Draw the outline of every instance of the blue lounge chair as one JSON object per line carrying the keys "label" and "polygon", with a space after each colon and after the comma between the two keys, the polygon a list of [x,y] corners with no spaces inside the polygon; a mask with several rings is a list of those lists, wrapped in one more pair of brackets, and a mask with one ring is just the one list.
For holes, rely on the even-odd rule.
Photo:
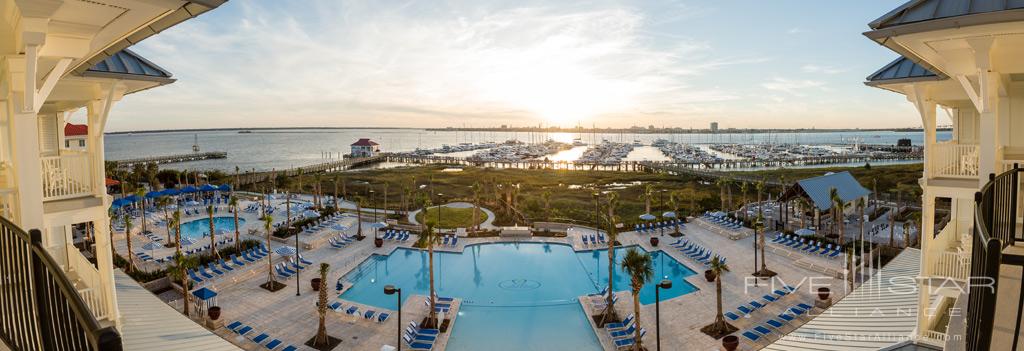
{"label": "blue lounge chair", "polygon": [[430,350],[432,347],[432,343],[418,342],[413,340],[410,336],[406,334],[403,338],[409,347],[414,350]]}
{"label": "blue lounge chair", "polygon": [[282,271],[288,274],[289,275],[293,275],[297,273],[297,271],[295,270],[290,269],[288,264],[287,263],[283,263],[280,267],[281,267]]}
{"label": "blue lounge chair", "polygon": [[[635,343],[635,338],[633,337],[625,337],[627,338],[615,339],[614,341],[617,349],[618,348],[622,348],[626,347],[631,346]],[[646,330],[642,327],[640,333],[641,334],[641,338],[646,334]]]}
{"label": "blue lounge chair", "polygon": [[764,305],[759,302],[755,300],[753,300],[748,303],[756,310],[765,307],[765,305]]}
{"label": "blue lounge chair", "polygon": [[770,294],[766,294],[762,296],[763,299],[769,302],[774,302],[778,300],[778,298]]}
{"label": "blue lounge chair", "polygon": [[812,308],[812,306],[808,305],[805,303],[798,303],[796,306],[802,309],[807,310],[811,310]]}
{"label": "blue lounge chair", "polygon": [[731,321],[735,321],[742,317],[730,311],[724,313],[724,316],[730,320]]}
{"label": "blue lounge chair", "polygon": [[299,262],[307,266],[312,265],[314,262],[306,260],[305,258],[300,255],[297,257],[299,258]]}
{"label": "blue lounge chair", "polygon": [[352,306],[344,312],[349,315],[355,315],[357,312],[358,314],[358,307],[356,306]]}
{"label": "blue lounge chair", "polygon": [[761,335],[768,336],[772,333],[770,329],[761,325],[759,325],[755,327],[754,326],[753,330],[761,334]]}
{"label": "blue lounge chair", "polygon": [[237,331],[236,330],[244,325],[242,322],[238,321],[235,321],[226,326],[227,329],[232,331],[233,332]]}
{"label": "blue lounge chair", "polygon": [[246,263],[244,261],[240,260],[238,256],[234,254],[233,253],[230,257],[231,262],[237,266],[241,267],[242,266],[246,265]]}
{"label": "blue lounge chair", "polygon": [[778,317],[786,322],[790,322],[794,320],[796,318],[787,312],[785,312],[780,314],[779,313]]}
{"label": "blue lounge chair", "polygon": [[252,331],[253,328],[249,326],[243,326],[243,327],[236,330],[235,331],[237,335],[243,336]]}
{"label": "blue lounge chair", "polygon": [[212,265],[213,264],[208,264],[207,267],[210,271],[218,275],[223,275],[224,273],[224,272],[217,269],[216,266]]}
{"label": "blue lounge chair", "polygon": [[773,319],[770,319],[766,321],[766,325],[767,324],[776,329],[780,329],[785,326],[785,324],[777,320]]}
{"label": "blue lounge chair", "polygon": [[367,310],[363,315],[364,319],[373,319],[374,316],[375,318],[376,312],[377,311],[372,310]]}
{"label": "blue lounge chair", "polygon": [[282,344],[282,342],[281,341],[277,339],[274,339],[265,345],[265,348],[269,350],[273,350]]}
{"label": "blue lounge chair", "polygon": [[340,302],[336,301],[328,305],[328,309],[329,308],[332,310],[337,311],[341,308],[343,304]]}
{"label": "blue lounge chair", "polygon": [[223,258],[222,257],[219,261],[220,266],[226,271],[233,271],[234,269],[227,264]]}
{"label": "blue lounge chair", "polygon": [[386,312],[382,312],[378,314],[377,318],[377,322],[379,323],[383,323],[389,318],[390,314]]}
{"label": "blue lounge chair", "polygon": [[437,337],[436,335],[424,334],[419,334],[415,332],[415,330],[410,327],[407,327],[405,333],[409,336],[413,338],[414,340],[419,341],[434,342]]}
{"label": "blue lounge chair", "polygon": [[742,334],[743,336],[752,342],[758,342],[761,338],[761,336],[753,332],[749,331],[744,331]]}
{"label": "blue lounge chair", "polygon": [[214,278],[214,275],[206,271],[206,267],[204,266],[200,266],[197,270],[197,272],[205,278],[207,279],[211,279]]}
{"label": "blue lounge chair", "polygon": [[200,283],[204,281],[202,280],[204,279],[197,277],[195,271],[190,269],[188,270],[188,274],[191,280],[192,280],[196,283]]}
{"label": "blue lounge chair", "polygon": [[426,329],[420,328],[418,323],[414,321],[413,322],[409,322],[409,326],[413,327],[414,331],[415,329],[418,334],[434,335],[439,334],[439,330],[437,329]]}
{"label": "blue lounge chair", "polygon": [[614,338],[620,337],[626,335],[630,335],[634,334],[636,326],[635,323],[629,326],[629,328],[621,330],[617,330],[609,332],[610,335]]}
{"label": "blue lounge chair", "polygon": [[838,256],[841,252],[841,251],[837,249],[828,255],[828,258],[834,258]]}
{"label": "blue lounge chair", "polygon": [[262,333],[258,335],[251,340],[257,344],[262,344],[262,342],[269,338],[269,334],[268,336],[266,333]]}
{"label": "blue lounge chair", "polygon": [[291,345],[289,345],[287,346],[280,351],[296,351],[298,350],[295,346]]}
{"label": "blue lounge chair", "polygon": [[737,310],[746,315],[748,315],[752,313],[753,311],[754,310],[746,306],[744,306],[742,305],[737,307]]}
{"label": "blue lounge chair", "polygon": [[797,307],[792,307],[787,311],[793,314],[794,316],[798,316],[802,315],[807,312],[806,311]]}
{"label": "blue lounge chair", "polygon": [[605,328],[609,330],[615,330],[624,328],[627,326],[632,324],[633,319],[635,316],[634,314],[630,314],[628,317],[621,322],[617,323],[609,323],[605,324]]}

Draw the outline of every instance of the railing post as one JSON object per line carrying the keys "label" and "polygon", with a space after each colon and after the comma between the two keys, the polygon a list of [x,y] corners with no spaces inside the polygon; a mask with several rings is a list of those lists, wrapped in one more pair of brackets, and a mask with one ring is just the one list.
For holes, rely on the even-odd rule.
{"label": "railing post", "polygon": [[[33,287],[33,299],[35,304],[36,322],[39,327],[39,335],[41,336],[42,346],[44,350],[48,350],[57,349],[53,338],[47,336],[55,335],[51,321],[52,317],[50,313],[53,309],[49,302],[50,288],[46,283],[49,279],[47,269],[44,263],[39,261],[35,253],[30,251],[29,257],[34,282]],[[30,247],[41,247],[41,232],[37,229],[32,229],[28,231],[30,242]]]}
{"label": "railing post", "polygon": [[[1008,215],[1008,224],[1010,243],[1009,245],[1013,245],[1017,241],[1016,224],[1016,218],[1018,202],[1017,203],[1018,195],[1018,177],[1017,164],[1015,163],[1013,168],[1010,172],[1009,195],[1010,204],[1007,215]],[[1021,298],[1024,298],[1024,290],[1022,290]]]}

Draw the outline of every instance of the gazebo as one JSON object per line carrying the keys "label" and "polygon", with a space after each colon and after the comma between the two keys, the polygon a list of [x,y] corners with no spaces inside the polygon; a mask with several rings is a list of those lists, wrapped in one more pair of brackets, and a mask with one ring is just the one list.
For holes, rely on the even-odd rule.
{"label": "gazebo", "polygon": [[791,203],[799,199],[803,199],[810,203],[814,211],[814,224],[816,228],[821,228],[821,212],[828,213],[833,205],[831,194],[832,189],[836,189],[841,200],[846,204],[850,204],[862,199],[866,199],[872,192],[864,188],[848,171],[831,173],[821,176],[800,180],[785,190],[778,200],[782,205],[783,211],[780,215],[783,223],[788,223]]}

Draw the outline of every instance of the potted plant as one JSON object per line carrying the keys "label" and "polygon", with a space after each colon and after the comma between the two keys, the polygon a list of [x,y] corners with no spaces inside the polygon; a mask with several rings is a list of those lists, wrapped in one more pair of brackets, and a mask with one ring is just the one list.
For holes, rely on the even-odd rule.
{"label": "potted plant", "polygon": [[210,306],[207,311],[207,314],[211,320],[218,320],[221,314],[221,307],[217,306]]}
{"label": "potted plant", "polygon": [[659,243],[659,238],[655,236],[652,236],[650,239],[650,244],[655,247],[657,247]]}
{"label": "potted plant", "polygon": [[818,288],[817,292],[819,299],[824,301],[828,299],[830,295],[830,288],[826,287],[821,287],[819,288]]}
{"label": "potted plant", "polygon": [[733,335],[726,335],[722,340],[722,345],[724,349],[728,351],[732,351],[736,350],[739,344],[739,340],[737,336]]}
{"label": "potted plant", "polygon": [[716,276],[713,270],[705,270],[704,275],[705,279],[709,282],[714,282],[716,278]]}
{"label": "potted plant", "polygon": [[315,277],[317,278],[313,278],[310,280],[312,289],[315,291],[319,291],[322,285],[322,281],[320,277]]}
{"label": "potted plant", "polygon": [[383,238],[379,237],[375,237],[374,242],[375,247],[379,248],[383,246],[384,242]]}

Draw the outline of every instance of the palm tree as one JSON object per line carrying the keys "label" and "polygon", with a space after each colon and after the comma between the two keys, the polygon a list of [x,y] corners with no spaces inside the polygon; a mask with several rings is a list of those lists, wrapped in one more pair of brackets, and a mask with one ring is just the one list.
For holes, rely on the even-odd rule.
{"label": "palm tree", "polygon": [[340,176],[335,176],[334,179],[333,184],[334,188],[333,195],[333,204],[336,211],[340,211],[340,209],[338,201],[338,183],[340,182],[341,178]]}
{"label": "palm tree", "polygon": [[838,226],[838,233],[839,237],[838,239],[839,245],[843,245],[845,239],[844,236],[844,214],[848,204],[839,196],[837,188],[833,188],[830,192],[830,197],[833,203],[833,208],[835,212],[833,219],[834,225]]}
{"label": "palm tree", "polygon": [[139,199],[141,219],[141,229],[140,233],[145,234],[146,232],[146,224],[145,201],[145,190],[141,188],[136,190],[135,196]]}
{"label": "palm tree", "polygon": [[725,272],[729,272],[731,268],[721,260],[720,256],[715,256],[710,260],[709,268],[715,276],[716,290],[717,297],[716,302],[717,312],[715,320],[712,324],[707,327],[712,335],[718,335],[726,333],[732,328],[726,321],[723,314],[722,291],[722,276]]}
{"label": "palm tree", "polygon": [[423,244],[427,247],[428,251],[429,265],[429,284],[430,294],[429,298],[430,304],[430,310],[428,320],[425,324],[425,328],[435,328],[440,325],[437,320],[436,305],[436,297],[434,273],[434,245],[440,241],[440,236],[436,235],[433,222],[425,218],[426,227],[422,235],[421,240],[424,240]]}
{"label": "palm tree", "polygon": [[741,201],[742,201],[741,208],[744,220],[749,220],[749,217],[747,213],[747,195],[749,188],[749,183],[745,181],[740,183]]}
{"label": "palm tree", "polygon": [[622,264],[622,270],[630,276],[630,283],[632,291],[635,321],[634,346],[634,350],[642,350],[641,342],[640,313],[640,306],[639,295],[641,290],[646,283],[651,280],[654,274],[654,270],[651,255],[645,252],[641,253],[640,251],[634,248],[630,248],[625,255]]}
{"label": "palm tree", "polygon": [[239,204],[238,200],[236,196],[232,195],[229,199],[228,204],[229,207],[232,211],[234,219],[235,243],[236,252],[240,253],[241,252],[239,239],[240,235],[239,228],[239,221],[238,216]]}
{"label": "palm tree", "polygon": [[171,219],[172,223],[171,225],[175,228],[175,239],[176,253],[180,255],[181,249],[181,244],[180,246],[181,238],[181,213],[180,209],[176,209]]}
{"label": "palm tree", "polygon": [[758,210],[758,214],[759,216],[763,216],[763,207],[761,203],[762,197],[765,187],[765,183],[762,179],[762,181],[758,181],[755,185],[757,196]]}
{"label": "palm tree", "polygon": [[318,330],[314,342],[314,346],[327,346],[329,342],[326,327],[327,297],[327,288],[323,286],[327,281],[327,277],[331,266],[325,262],[320,264],[319,272],[322,284],[319,290],[317,309],[319,320]]}
{"label": "palm tree", "polygon": [[175,263],[168,271],[172,279],[180,281],[183,292],[183,313],[187,318],[189,315],[189,304],[190,286],[187,271],[193,267],[195,263],[194,261],[180,252],[175,252],[173,259]]}
{"label": "palm tree", "polygon": [[[608,249],[607,251],[609,264],[608,271],[608,292],[614,291],[613,286],[614,279],[615,255],[614,245],[617,239],[617,234],[615,226],[615,218],[614,211],[618,203],[618,194],[613,192],[608,194],[608,214],[607,218],[608,226]],[[603,320],[615,314],[613,294],[609,292],[606,297],[606,307]]]}
{"label": "palm tree", "polygon": [[[677,193],[673,192],[669,194],[668,206],[671,210],[676,216],[675,218],[680,218],[678,208],[678,204],[676,200],[676,194]],[[676,221],[674,227],[674,233],[679,233],[679,223],[680,222]]]}
{"label": "palm tree", "polygon": [[472,220],[474,224],[473,227],[474,228],[473,232],[479,231],[480,225],[478,221],[478,215],[480,211],[480,196],[482,191],[482,187],[479,182],[475,182],[472,186],[473,196],[473,203],[474,207]]}
{"label": "palm tree", "polygon": [[208,205],[207,211],[209,222],[208,221],[210,233],[211,250],[213,258],[220,258],[217,248],[216,242],[214,220],[214,209],[213,205]]}
{"label": "palm tree", "polygon": [[754,224],[754,229],[757,236],[758,244],[760,247],[761,265],[760,270],[757,275],[761,277],[772,276],[776,275],[766,267],[766,237],[764,219],[763,215],[758,214]]}
{"label": "palm tree", "polygon": [[[163,211],[165,220],[169,219],[167,206],[170,204],[170,198],[166,196],[161,196],[156,199],[156,206]],[[167,225],[167,235],[168,243],[171,239],[171,235],[170,224],[169,226],[170,221],[166,221]]]}
{"label": "palm tree", "polygon": [[545,220],[549,220],[550,218],[550,202],[551,192],[549,189],[545,189],[541,194],[541,199],[544,205],[544,210]]}
{"label": "palm tree", "polygon": [[726,210],[726,189],[729,185],[728,179],[724,177],[719,177],[721,178],[717,178],[715,184],[719,187],[720,193],[721,209]]}
{"label": "palm tree", "polygon": [[266,236],[266,247],[269,252],[267,257],[268,269],[268,278],[267,285],[268,289],[272,290],[277,284],[273,271],[273,262],[272,258],[273,252],[270,248],[271,246],[271,231],[273,220],[272,216],[268,215],[264,215],[262,219],[264,223],[264,227]]}
{"label": "palm tree", "polygon": [[864,235],[865,214],[866,204],[864,198],[859,198],[855,203],[855,207],[859,213],[859,239],[862,253],[863,253]]}
{"label": "palm tree", "polygon": [[[362,215],[361,217],[362,212],[363,198],[362,196],[356,196],[355,201],[357,209],[357,240],[361,240],[364,238],[362,230]],[[424,210],[424,214],[426,217],[426,213]]]}
{"label": "palm tree", "polygon": [[[810,202],[806,198],[800,197],[797,202],[797,206],[801,222],[801,228],[807,229],[806,222],[807,219],[805,213],[805,209],[810,208]],[[820,228],[817,229],[820,231]]]}
{"label": "palm tree", "polygon": [[127,214],[123,215],[124,221],[126,239],[127,249],[127,265],[126,272],[130,272],[133,271],[133,256],[131,235],[132,229],[132,223],[131,216]]}
{"label": "palm tree", "polygon": [[653,194],[654,190],[652,185],[649,184],[644,187],[642,195],[645,201],[645,213],[650,214],[651,212],[651,201]]}

